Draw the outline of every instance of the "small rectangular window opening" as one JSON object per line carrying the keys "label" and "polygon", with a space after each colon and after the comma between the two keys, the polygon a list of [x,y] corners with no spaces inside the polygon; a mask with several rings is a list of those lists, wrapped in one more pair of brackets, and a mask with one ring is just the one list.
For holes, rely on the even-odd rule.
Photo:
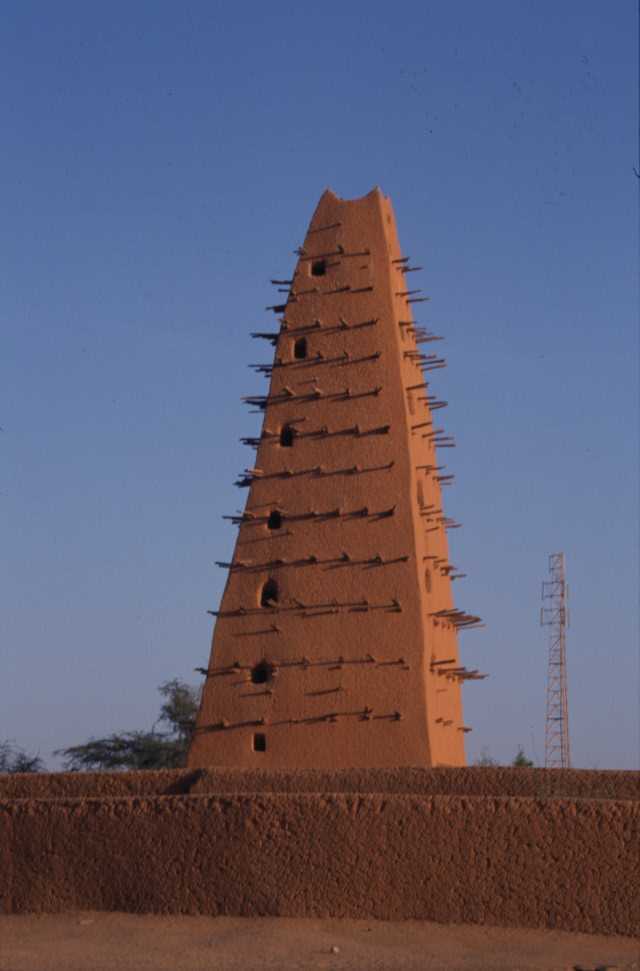
{"label": "small rectangular window opening", "polygon": [[327,265],[326,260],[322,259],[312,261],[311,266],[311,274],[314,276],[321,276],[326,274],[327,269]]}
{"label": "small rectangular window opening", "polygon": [[266,752],[266,735],[263,733],[255,733],[253,736],[253,750],[256,752]]}

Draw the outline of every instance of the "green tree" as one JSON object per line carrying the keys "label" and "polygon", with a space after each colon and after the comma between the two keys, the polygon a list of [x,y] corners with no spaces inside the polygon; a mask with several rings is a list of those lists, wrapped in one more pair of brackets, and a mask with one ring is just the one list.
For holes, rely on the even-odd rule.
{"label": "green tree", "polygon": [[[534,762],[527,757],[522,746],[519,746],[516,755],[510,764],[513,767],[534,767]],[[488,749],[486,747],[481,750],[480,756],[475,761],[473,765],[485,767],[496,767],[501,764],[489,755]]]}
{"label": "green tree", "polygon": [[[164,769],[179,768],[185,765],[189,744],[194,731],[200,696],[200,690],[178,679],[173,679],[160,685],[159,691],[163,699],[159,717],[150,731],[131,731],[112,734],[102,738],[92,738],[86,743],[58,750],[55,754],[63,757],[64,768],[69,771],[103,771]],[[164,730],[156,730],[159,724],[165,726]]]}
{"label": "green tree", "polygon": [[488,749],[485,746],[481,751],[481,753],[475,761],[473,765],[484,767],[493,767],[498,766],[499,763],[489,755]]}
{"label": "green tree", "polygon": [[528,758],[525,754],[522,746],[519,746],[518,750],[516,755],[511,763],[513,767],[524,767],[522,768],[534,767],[534,762]]}
{"label": "green tree", "polygon": [[34,773],[43,771],[44,764],[40,756],[29,754],[6,740],[0,743],[0,773]]}

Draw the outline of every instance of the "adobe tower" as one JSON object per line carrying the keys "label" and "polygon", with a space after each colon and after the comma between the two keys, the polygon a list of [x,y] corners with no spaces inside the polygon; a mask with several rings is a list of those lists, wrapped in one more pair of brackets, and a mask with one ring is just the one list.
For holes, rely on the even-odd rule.
{"label": "adobe tower", "polygon": [[453,478],[443,472],[439,450],[453,444],[434,416],[445,403],[433,396],[423,374],[445,365],[431,344],[438,339],[413,322],[412,304],[424,300],[410,284],[412,268],[400,250],[391,202],[376,188],[361,200],[345,201],[326,190],[312,218],[292,280],[274,282],[286,285],[286,303],[272,308],[282,322],[277,332],[254,334],[276,346],[273,362],[255,366],[269,377],[268,394],[245,399],[265,414],[259,438],[245,440],[257,448],[256,458],[237,483],[250,489],[243,515],[232,517],[240,529],[221,601],[189,765],[276,768],[333,768],[465,765],[461,681],[483,677],[459,664],[457,630],[478,625],[479,619],[454,608],[446,530],[456,525],[443,514],[441,487]]}

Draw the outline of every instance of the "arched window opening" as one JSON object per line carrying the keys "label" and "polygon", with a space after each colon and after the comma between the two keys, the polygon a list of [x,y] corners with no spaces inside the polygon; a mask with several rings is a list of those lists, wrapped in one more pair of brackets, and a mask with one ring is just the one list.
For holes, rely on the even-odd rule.
{"label": "arched window opening", "polygon": [[265,684],[273,680],[275,670],[274,665],[266,660],[262,660],[251,669],[251,681],[255,684]]}
{"label": "arched window opening", "polygon": [[307,337],[300,337],[295,341],[294,346],[294,358],[298,360],[306,359],[308,351]]}
{"label": "arched window opening", "polygon": [[292,447],[296,433],[295,428],[292,426],[287,424],[282,427],[280,434],[280,445],[283,447]]}
{"label": "arched window opening", "polygon": [[260,600],[260,605],[263,607],[272,607],[276,605],[278,601],[278,594],[279,594],[277,582],[273,578],[269,578],[264,584],[261,591]]}
{"label": "arched window opening", "polygon": [[282,525],[282,517],[281,513],[277,510],[272,510],[269,515],[267,523],[268,530],[277,530],[281,529]]}
{"label": "arched window opening", "polygon": [[327,263],[325,259],[320,259],[312,261],[311,268],[311,274],[314,276],[321,276],[326,274],[327,268]]}

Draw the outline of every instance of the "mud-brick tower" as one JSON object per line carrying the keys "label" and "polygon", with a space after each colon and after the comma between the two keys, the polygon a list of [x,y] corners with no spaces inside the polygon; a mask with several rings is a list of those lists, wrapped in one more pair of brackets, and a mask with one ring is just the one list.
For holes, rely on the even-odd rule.
{"label": "mud-brick tower", "polygon": [[465,765],[461,681],[482,676],[460,665],[456,632],[479,621],[453,606],[446,529],[455,525],[443,513],[441,487],[453,478],[443,472],[439,449],[453,444],[438,426],[437,410],[445,404],[432,395],[424,374],[445,363],[433,350],[435,337],[413,322],[412,305],[421,299],[410,283],[412,269],[400,249],[391,202],[377,188],[361,199],[345,202],[326,190],[312,218],[292,280],[274,282],[286,285],[286,303],[272,308],[282,321],[277,332],[254,335],[275,345],[274,362],[256,366],[270,378],[268,394],[246,399],[265,414],[260,438],[246,440],[257,448],[256,460],[237,483],[250,489],[243,515],[235,517],[239,530],[223,596],[217,615],[211,656],[189,764],[271,768],[325,768]]}

